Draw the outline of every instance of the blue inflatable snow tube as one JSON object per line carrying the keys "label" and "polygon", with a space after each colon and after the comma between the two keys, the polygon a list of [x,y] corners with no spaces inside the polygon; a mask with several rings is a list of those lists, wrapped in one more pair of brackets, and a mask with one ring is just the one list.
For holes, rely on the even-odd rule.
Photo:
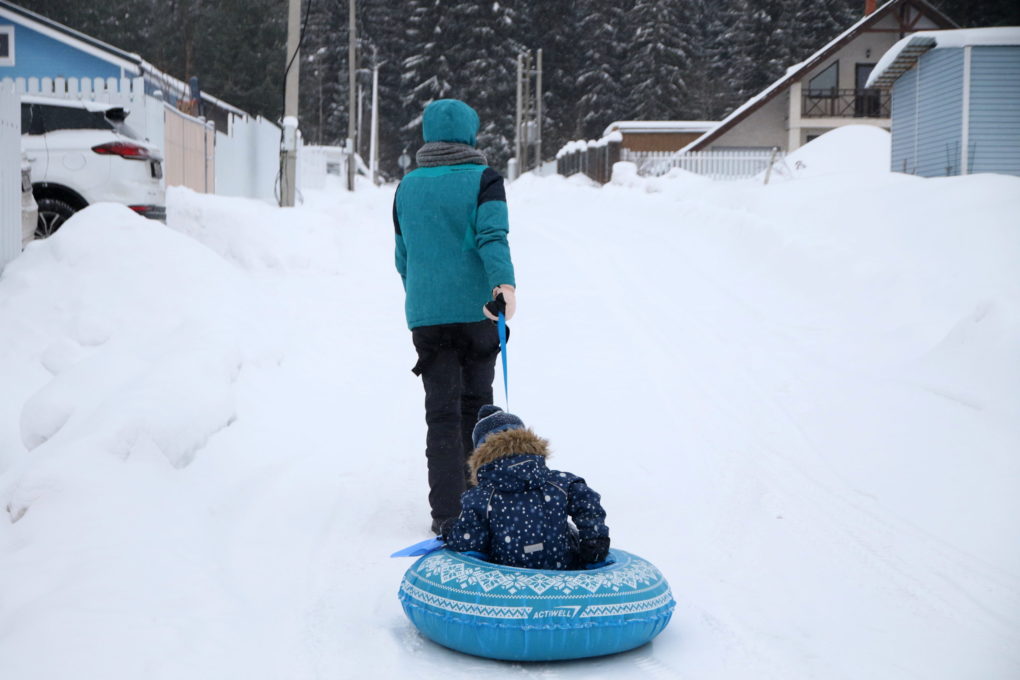
{"label": "blue inflatable snow tube", "polygon": [[542,661],[572,659],[611,654],[635,648],[657,636],[670,620],[675,604],[666,579],[649,561],[620,550],[610,550],[607,566],[581,571],[552,571],[505,567],[445,549],[425,555],[406,571],[398,595],[407,616],[425,636],[444,646],[473,655],[513,661]]}

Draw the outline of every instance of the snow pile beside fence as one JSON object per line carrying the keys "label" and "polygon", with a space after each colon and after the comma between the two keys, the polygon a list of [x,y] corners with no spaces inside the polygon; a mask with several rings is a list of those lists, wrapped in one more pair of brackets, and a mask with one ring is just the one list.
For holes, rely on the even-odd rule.
{"label": "snow pile beside fence", "polygon": [[32,333],[17,333],[16,323],[9,341],[36,341],[43,373],[36,375],[37,390],[26,402],[20,418],[22,443],[44,462],[9,491],[12,517],[24,512],[42,492],[73,472],[86,449],[98,449],[124,460],[133,452],[161,456],[174,467],[187,466],[207,439],[234,419],[232,385],[244,360],[240,341],[255,329],[240,319],[250,318],[250,299],[235,268],[194,241],[138,216],[122,206],[99,203],[72,217],[53,238],[35,242],[5,273],[7,289],[27,292],[14,300],[30,305],[21,312],[34,320]]}
{"label": "snow pile beside fence", "polygon": [[846,172],[884,174],[890,172],[891,136],[888,131],[873,125],[849,125],[833,129],[787,155],[784,163],[776,163],[770,181],[786,179],[813,177]]}

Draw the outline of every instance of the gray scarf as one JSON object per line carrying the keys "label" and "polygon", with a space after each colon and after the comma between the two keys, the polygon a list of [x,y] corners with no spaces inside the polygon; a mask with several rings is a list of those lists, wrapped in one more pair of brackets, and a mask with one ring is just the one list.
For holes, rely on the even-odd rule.
{"label": "gray scarf", "polygon": [[423,145],[416,153],[416,160],[419,167],[432,167],[459,164],[474,164],[487,165],[486,157],[476,148],[463,143],[441,142],[431,142]]}

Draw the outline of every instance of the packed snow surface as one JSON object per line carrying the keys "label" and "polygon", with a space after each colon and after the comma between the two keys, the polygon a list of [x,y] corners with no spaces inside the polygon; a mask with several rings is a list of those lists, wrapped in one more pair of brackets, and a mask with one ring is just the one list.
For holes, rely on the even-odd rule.
{"label": "packed snow surface", "polygon": [[882,147],[869,132],[805,146],[782,181],[713,182],[683,174],[649,180],[632,176],[601,188],[576,178],[526,176],[510,187],[511,242],[520,288],[509,353],[511,409],[553,445],[552,465],[581,475],[602,494],[614,545],[650,559],[667,575],[678,604],[671,624],[652,644],[622,655],[568,663],[510,664],[464,656],[427,642],[405,619],[395,595],[408,561],[387,558],[393,550],[428,536],[422,394],[392,255],[391,186],[310,194],[296,210],[172,189],[166,227],[113,205],[92,206],[8,265],[0,286],[0,678],[200,679],[427,678],[958,679],[1020,678],[1020,178],[990,175],[926,180],[889,173],[880,161],[846,162],[847,147]]}

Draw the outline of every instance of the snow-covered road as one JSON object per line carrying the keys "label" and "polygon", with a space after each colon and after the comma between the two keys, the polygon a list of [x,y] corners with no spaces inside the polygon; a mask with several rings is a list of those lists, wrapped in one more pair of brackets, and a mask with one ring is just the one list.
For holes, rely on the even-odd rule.
{"label": "snow-covered road", "polygon": [[[632,178],[598,189],[574,179],[525,177],[510,187],[511,242],[520,288],[510,350],[510,407],[553,445],[552,465],[582,474],[603,496],[614,545],[649,558],[668,576],[678,603],[672,624],[649,646],[618,656],[569,663],[509,665],[452,653],[419,637],[395,599],[402,571],[410,564],[385,555],[427,535],[422,397],[392,258],[391,187],[312,194],[299,210],[171,190],[168,229],[113,206],[93,206],[7,267],[0,288],[0,557],[0,678],[455,678],[466,677],[743,679],[747,678],[994,679],[1020,676],[1020,350],[1020,179],[995,176],[924,180],[854,166],[856,171],[807,174],[771,185]],[[815,169],[849,146],[868,147],[875,139],[866,136],[804,149],[801,160]]]}

